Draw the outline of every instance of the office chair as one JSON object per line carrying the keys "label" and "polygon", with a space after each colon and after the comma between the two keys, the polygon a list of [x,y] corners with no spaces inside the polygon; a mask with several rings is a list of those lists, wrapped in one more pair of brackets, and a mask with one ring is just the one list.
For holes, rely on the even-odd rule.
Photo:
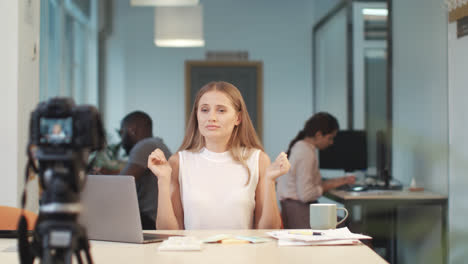
{"label": "office chair", "polygon": [[[8,206],[0,206],[0,230],[15,230],[17,229],[17,225],[21,214],[21,210],[22,209]],[[24,210],[24,214],[28,222],[28,230],[33,230],[37,219],[37,215],[33,212],[26,210]]]}

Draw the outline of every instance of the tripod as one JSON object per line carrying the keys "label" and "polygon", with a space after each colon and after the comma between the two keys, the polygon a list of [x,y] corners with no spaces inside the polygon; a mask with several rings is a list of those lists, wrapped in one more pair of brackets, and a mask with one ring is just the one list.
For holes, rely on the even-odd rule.
{"label": "tripod", "polygon": [[[83,260],[81,254],[84,251],[88,264],[92,264],[92,259],[90,253],[88,240],[85,228],[78,223],[77,219],[81,208],[80,204],[75,201],[79,200],[78,196],[73,192],[60,175],[50,172],[51,180],[49,180],[49,189],[45,190],[42,196],[44,202],[40,207],[40,213],[34,231],[34,235],[31,243],[27,236],[27,225],[26,218],[22,216],[18,225],[19,235],[18,245],[20,256],[20,262],[23,264],[33,264],[34,258],[39,257],[41,264],[71,264],[73,254],[75,254],[78,264],[82,264]],[[25,193],[23,193],[22,206],[24,209],[25,197]]]}
{"label": "tripod", "polygon": [[22,264],[32,264],[35,257],[40,257],[40,264],[71,264],[73,252],[79,264],[83,264],[82,251],[84,251],[87,263],[92,264],[92,259],[90,253],[88,240],[85,228],[76,223],[76,215],[72,216],[66,215],[54,215],[53,217],[58,219],[39,219],[35,229],[33,240],[30,245],[26,237],[20,238],[19,242],[20,260]]}

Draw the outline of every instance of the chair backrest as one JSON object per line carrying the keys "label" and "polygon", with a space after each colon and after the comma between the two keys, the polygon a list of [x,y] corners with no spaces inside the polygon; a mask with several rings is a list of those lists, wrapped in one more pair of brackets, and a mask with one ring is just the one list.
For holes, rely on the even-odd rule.
{"label": "chair backrest", "polygon": [[[17,225],[21,214],[21,210],[20,208],[5,206],[0,206],[0,230],[15,230],[17,229]],[[33,230],[37,219],[37,215],[33,212],[26,210],[24,210],[24,214],[28,222],[28,230]]]}

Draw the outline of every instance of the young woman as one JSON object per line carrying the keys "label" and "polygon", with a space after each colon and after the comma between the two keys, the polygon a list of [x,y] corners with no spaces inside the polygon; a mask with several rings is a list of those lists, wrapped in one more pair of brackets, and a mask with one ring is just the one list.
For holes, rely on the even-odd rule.
{"label": "young woman", "polygon": [[285,228],[297,229],[310,228],[309,221],[309,204],[317,202],[322,193],[345,184],[351,184],[355,182],[355,176],[348,176],[322,181],[318,165],[317,150],[322,150],[332,145],[335,137],[339,128],[338,122],[330,113],[321,112],[314,115],[305,123],[304,127],[290,143],[287,154],[290,158],[291,166],[291,170],[284,176],[279,179],[277,185],[279,198],[281,202],[281,213]]}
{"label": "young woman", "polygon": [[210,82],[197,93],[184,139],[178,151],[167,161],[161,150],[157,149],[148,157],[148,166],[158,179],[158,210],[156,223],[157,229],[276,229],[281,227],[280,213],[276,202],[275,179],[289,171],[290,165],[285,153],[281,153],[272,164],[265,153],[254,129],[242,96],[236,87],[226,82]]}

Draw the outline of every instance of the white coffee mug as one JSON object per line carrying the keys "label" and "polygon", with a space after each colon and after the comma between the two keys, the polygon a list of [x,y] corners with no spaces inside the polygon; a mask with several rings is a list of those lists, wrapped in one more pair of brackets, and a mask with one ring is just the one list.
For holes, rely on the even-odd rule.
{"label": "white coffee mug", "polygon": [[[338,225],[345,221],[348,216],[348,212],[346,208],[341,207],[337,208],[336,204],[315,203],[317,204],[310,204],[310,225],[311,229],[335,229],[337,225]],[[337,210],[345,210],[345,216],[341,221],[337,222]]]}

